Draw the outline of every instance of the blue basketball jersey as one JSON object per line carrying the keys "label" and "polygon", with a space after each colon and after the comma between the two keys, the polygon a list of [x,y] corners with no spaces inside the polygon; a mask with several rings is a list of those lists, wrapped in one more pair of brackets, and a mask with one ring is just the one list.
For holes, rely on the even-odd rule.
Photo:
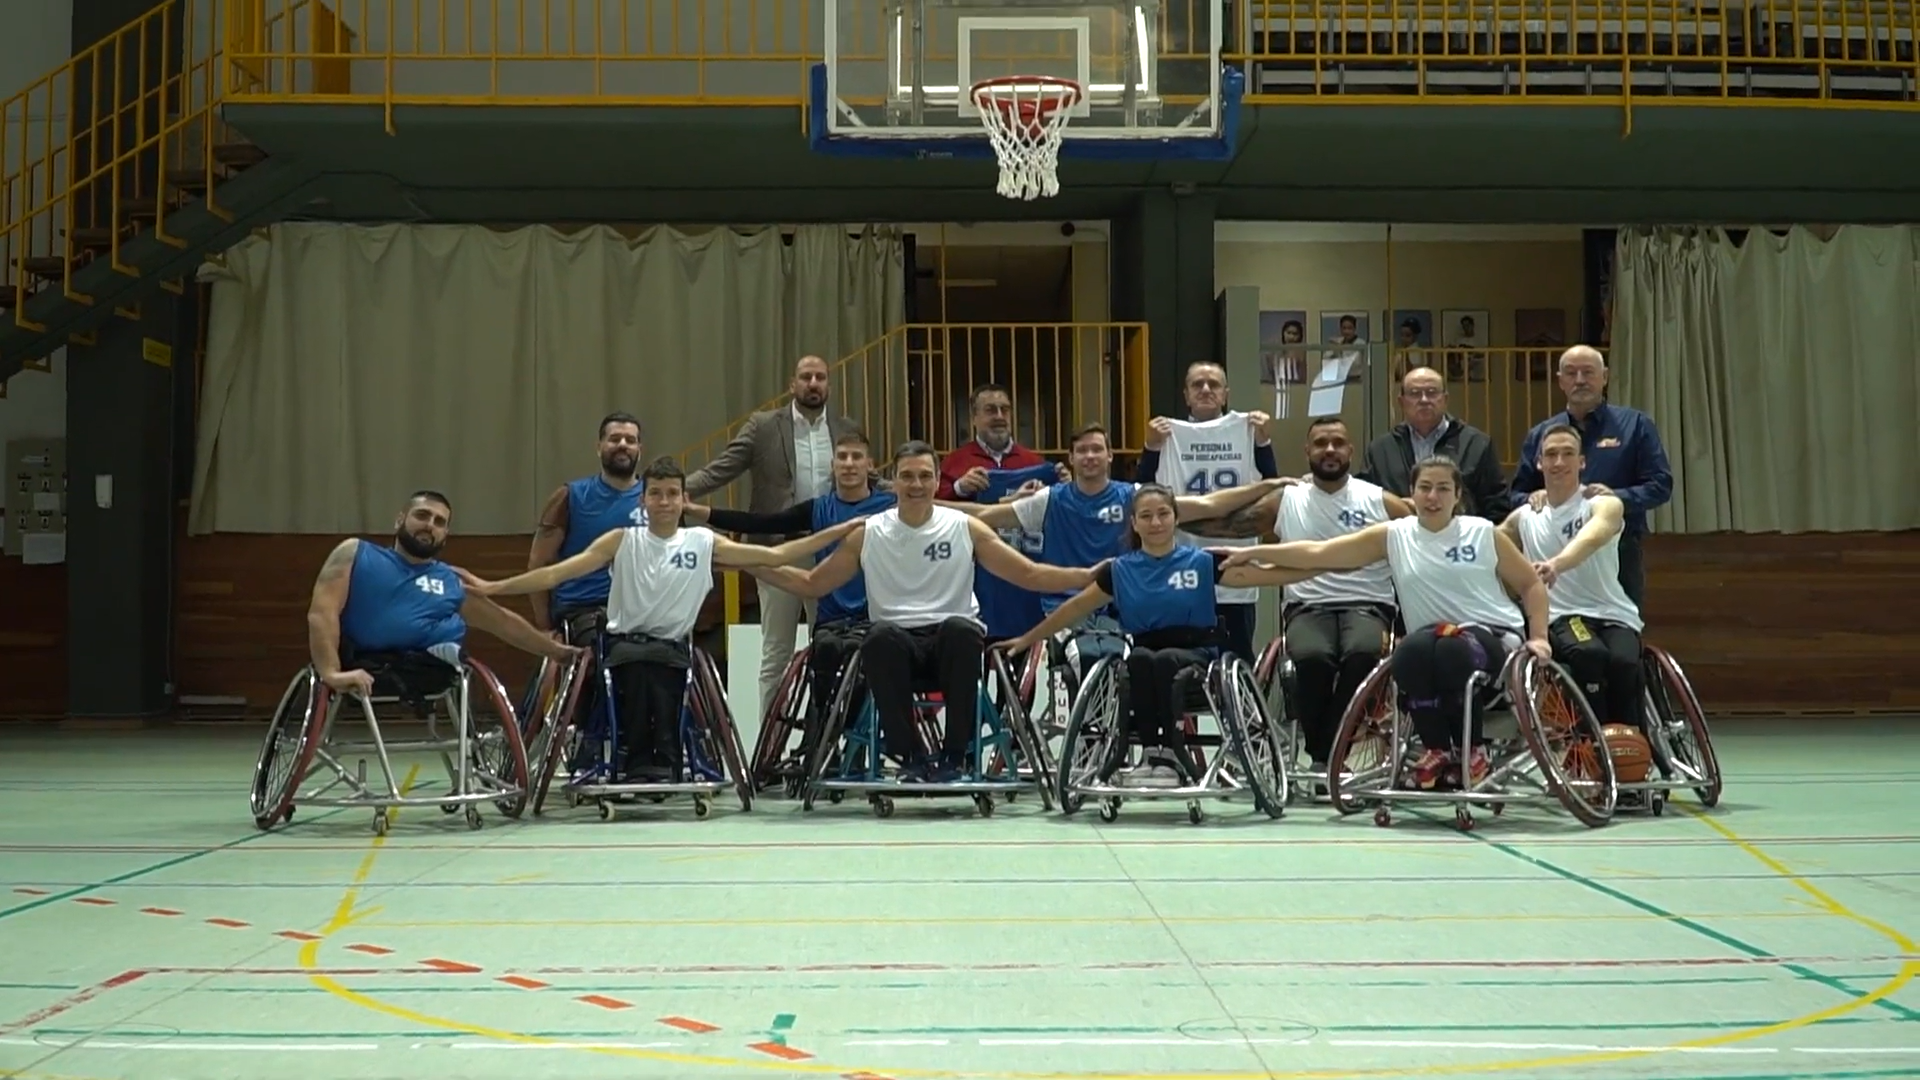
{"label": "blue basketball jersey", "polygon": [[[974,590],[987,636],[991,638],[1017,637],[1038,625],[1043,617],[1039,595],[1000,578],[976,566]],[[1030,480],[1050,482],[1057,478],[1057,469],[1050,462],[1018,469],[987,470],[988,486],[974,497],[978,503],[997,503]],[[1016,528],[998,532],[1002,539],[1030,558],[1037,557],[1042,540]]]}
{"label": "blue basketball jersey", "polygon": [[[631,526],[647,524],[647,516],[642,502],[644,482],[623,491],[612,487],[598,474],[568,482],[568,526],[556,562],[581,553],[604,534]],[[556,610],[605,606],[610,589],[611,571],[610,566],[560,584],[552,591],[552,603]]]}
{"label": "blue basketball jersey", "polygon": [[[897,506],[897,495],[889,491],[871,493],[859,502],[846,502],[834,491],[812,499],[812,530],[817,533],[856,517],[873,516]],[[816,623],[827,623],[847,619],[866,620],[867,604],[864,574],[858,570],[849,581],[820,599],[817,606]],[[816,554],[815,563],[823,562],[841,545],[837,542]]]}
{"label": "blue basketball jersey", "polygon": [[1155,557],[1138,550],[1126,553],[1111,564],[1112,590],[1122,631],[1130,635],[1177,628],[1211,629],[1217,626],[1215,591],[1217,557],[1192,545],[1179,544],[1165,556]]}
{"label": "blue basketball jersey", "polygon": [[463,643],[467,626],[459,613],[464,600],[464,586],[455,572],[441,561],[410,562],[394,549],[363,540],[358,544],[350,576],[348,598],[340,618],[341,638],[362,652],[424,651],[434,646]]}
{"label": "blue basketball jersey", "polygon": [[[1100,493],[1088,496],[1073,482],[1055,484],[1048,490],[1039,561],[1051,566],[1089,568],[1106,559],[1120,556],[1135,485],[1129,482],[1110,481]],[[1072,593],[1042,595],[1041,609],[1048,614],[1071,597]]]}

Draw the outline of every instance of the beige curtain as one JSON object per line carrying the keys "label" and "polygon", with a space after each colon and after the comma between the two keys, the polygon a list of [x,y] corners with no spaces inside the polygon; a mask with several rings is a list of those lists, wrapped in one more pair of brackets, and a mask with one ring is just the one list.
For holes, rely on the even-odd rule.
{"label": "beige curtain", "polygon": [[1912,479],[1920,449],[1920,316],[1920,229],[1847,226],[1825,238],[1799,227],[1783,235],[1754,228],[1737,244],[1725,229],[1635,229],[1619,233],[1612,363],[1618,401],[1648,411],[1660,427],[1674,469],[1674,499],[1652,517],[1657,530],[1683,532],[1893,531],[1920,527],[1920,487]]}
{"label": "beige curtain", "polygon": [[529,532],[541,500],[557,483],[593,469],[597,423],[610,410],[630,411],[643,421],[647,456],[678,452],[783,389],[797,356],[814,351],[832,360],[898,324],[904,303],[899,237],[890,231],[812,225],[798,230],[790,248],[778,229],[683,231],[660,227],[629,237],[607,227],[566,234],[542,226],[502,232],[479,226],[358,226],[284,223],[228,251],[223,264],[202,271],[214,281],[189,527],[195,532],[346,533],[386,530],[408,491],[429,486],[449,495],[462,534],[509,534]]}

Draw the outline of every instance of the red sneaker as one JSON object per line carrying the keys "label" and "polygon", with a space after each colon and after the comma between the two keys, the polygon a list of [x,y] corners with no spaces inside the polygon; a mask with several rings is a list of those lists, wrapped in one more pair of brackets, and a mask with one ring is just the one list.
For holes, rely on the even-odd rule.
{"label": "red sneaker", "polygon": [[1452,755],[1444,750],[1428,749],[1414,764],[1411,771],[1411,777],[1414,787],[1423,790],[1433,790],[1452,763]]}

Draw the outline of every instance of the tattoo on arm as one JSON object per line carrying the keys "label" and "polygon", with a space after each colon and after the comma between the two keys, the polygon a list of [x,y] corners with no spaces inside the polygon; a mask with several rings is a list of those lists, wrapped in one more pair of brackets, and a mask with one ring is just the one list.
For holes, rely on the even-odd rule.
{"label": "tattoo on arm", "polygon": [[340,544],[328,556],[319,572],[318,579],[320,583],[330,583],[338,580],[350,571],[354,559],[355,547],[350,544]]}
{"label": "tattoo on arm", "polygon": [[1180,529],[1196,536],[1219,538],[1258,538],[1266,533],[1274,516],[1274,507],[1267,496],[1257,501],[1218,518],[1181,522]]}

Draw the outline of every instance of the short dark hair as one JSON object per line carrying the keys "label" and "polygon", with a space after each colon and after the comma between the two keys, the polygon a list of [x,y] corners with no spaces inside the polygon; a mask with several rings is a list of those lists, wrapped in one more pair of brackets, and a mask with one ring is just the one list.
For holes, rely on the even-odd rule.
{"label": "short dark hair", "polygon": [[1007,396],[1011,401],[1011,393],[1005,385],[993,382],[989,382],[975,386],[969,394],[968,404],[970,412],[978,407],[979,399],[987,393],[997,393]]}
{"label": "short dark hair", "polygon": [[630,424],[635,427],[637,435],[643,431],[640,421],[632,414],[622,411],[615,411],[604,417],[599,426],[597,438],[605,438],[609,426],[617,424]]}
{"label": "short dark hair", "polygon": [[451,503],[445,494],[433,489],[418,489],[409,495],[408,500],[409,505],[416,501],[425,500],[439,503],[451,513]]}
{"label": "short dark hair", "polygon": [[642,472],[642,479],[649,482],[655,481],[678,480],[684,485],[686,474],[677,460],[670,456],[661,456],[650,462]]}
{"label": "short dark hair", "polygon": [[1184,386],[1185,382],[1191,379],[1194,368],[1201,366],[1213,367],[1221,370],[1224,379],[1226,372],[1225,364],[1221,361],[1210,359],[1202,359],[1189,362],[1184,371],[1182,381]]}
{"label": "short dark hair", "polygon": [[1337,424],[1345,426],[1347,422],[1342,417],[1335,415],[1328,415],[1312,419],[1309,424],[1308,431],[1318,428]]}
{"label": "short dark hair", "polygon": [[1457,462],[1449,456],[1436,454],[1420,461],[1414,465],[1409,480],[1410,485],[1417,485],[1425,471],[1437,469],[1444,470],[1449,473],[1458,497],[1454,509],[1454,514],[1458,516],[1469,497],[1464,489],[1463,477]]}
{"label": "short dark hair", "polygon": [[1577,446],[1584,451],[1584,443],[1578,430],[1569,424],[1565,423],[1555,423],[1545,429],[1542,433],[1537,447],[1543,447],[1546,440],[1550,437],[1563,434],[1572,436],[1575,440]]}
{"label": "short dark hair", "polygon": [[864,431],[857,428],[853,428],[843,432],[832,441],[835,448],[846,445],[857,445],[871,453],[871,443]]}
{"label": "short dark hair", "polygon": [[1082,439],[1088,436],[1095,435],[1101,436],[1104,444],[1110,448],[1111,442],[1108,431],[1103,424],[1096,422],[1091,422],[1083,425],[1073,432],[1069,440],[1069,448],[1075,445]]}
{"label": "short dark hair", "polygon": [[911,457],[927,456],[933,458],[936,469],[939,465],[940,457],[938,451],[928,442],[916,439],[905,442],[898,446],[893,457],[893,464],[897,467],[902,460]]}
{"label": "short dark hair", "polygon": [[1143,498],[1162,498],[1178,513],[1177,497],[1173,489],[1155,482],[1136,484],[1128,510],[1127,527],[1122,539],[1122,545],[1125,550],[1138,550],[1141,546],[1141,540],[1133,524],[1133,517]]}

